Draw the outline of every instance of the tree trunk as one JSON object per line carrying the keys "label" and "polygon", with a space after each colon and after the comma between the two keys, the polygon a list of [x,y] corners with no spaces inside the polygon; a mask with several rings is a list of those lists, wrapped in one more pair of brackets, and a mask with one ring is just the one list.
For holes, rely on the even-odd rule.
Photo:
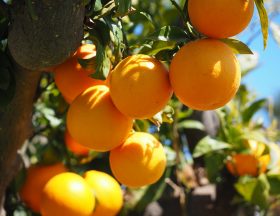
{"label": "tree trunk", "polygon": [[19,66],[15,65],[16,85],[16,92],[14,97],[11,103],[4,109],[0,110],[0,174],[0,202],[6,188],[18,170],[17,168],[19,160],[17,158],[17,151],[32,132],[31,121],[32,112],[33,106],[33,99],[36,91],[37,85],[40,75],[40,73],[31,71],[24,69]]}
{"label": "tree trunk", "polygon": [[11,20],[8,36],[8,48],[14,62],[14,72],[16,80],[16,92],[14,97],[10,104],[4,108],[0,108],[0,206],[5,193],[6,188],[16,173],[18,165],[17,155],[17,151],[28,137],[32,134],[32,126],[31,121],[34,97],[40,76],[42,70],[49,67],[59,64],[66,60],[78,47],[83,37],[83,22],[85,14],[85,7],[82,0],[32,0],[17,0],[10,6],[6,5],[1,1],[0,8],[6,11],[9,10],[7,14],[11,14],[10,20]]}

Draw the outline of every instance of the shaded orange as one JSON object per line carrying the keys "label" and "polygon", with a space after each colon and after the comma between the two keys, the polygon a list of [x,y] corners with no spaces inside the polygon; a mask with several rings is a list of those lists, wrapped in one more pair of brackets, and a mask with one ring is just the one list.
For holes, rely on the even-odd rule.
{"label": "shaded orange", "polygon": [[137,55],[129,56],[120,62],[115,68],[110,75],[110,91],[113,103],[122,113],[130,117],[141,119],[150,118],[163,109],[172,95],[172,89],[169,80],[168,71],[162,63],[156,59],[146,55],[137,54]]}
{"label": "shaded orange", "polygon": [[127,117],[120,113],[112,103],[108,87],[104,85],[97,85],[86,90],[74,100],[68,111],[66,123],[69,132],[74,139],[81,144],[96,151],[104,152],[112,149],[123,143],[123,142],[131,131],[133,123],[133,119]]}
{"label": "shaded orange", "polygon": [[92,190],[85,180],[80,176],[74,173],[67,172],[57,175],[48,181],[44,188],[42,195],[41,208],[41,212],[42,216],[60,216],[64,215],[71,216],[90,216],[94,209],[95,205],[95,199]]}
{"label": "shaded orange", "polygon": [[170,69],[170,80],[175,94],[181,102],[190,108],[198,110],[212,110],[223,106],[233,98],[237,91],[240,85],[241,74],[239,64],[236,57],[231,49],[225,44],[217,40],[211,39],[204,39],[186,43],[176,54],[174,58],[172,59]]}
{"label": "shaded orange", "polygon": [[19,192],[21,199],[25,202],[27,206],[33,210],[34,212],[39,213],[40,211],[41,194],[43,189],[45,185],[48,181],[50,179],[54,176],[60,173],[65,172],[68,170],[66,168],[63,164],[59,163],[58,164],[50,165],[35,165],[30,167],[27,171],[27,175],[24,183]]}
{"label": "shaded orange", "polygon": [[82,68],[78,61],[78,58],[83,59],[90,59],[96,57],[96,49],[94,45],[90,44],[86,44],[80,46],[74,55],[66,61],[54,69],[55,75],[55,82],[58,88],[65,99],[69,104],[78,96],[81,92],[89,87],[99,84],[103,84],[103,81],[94,79],[88,76],[96,71],[93,68],[87,69]]}
{"label": "shaded orange", "polygon": [[249,23],[253,15],[254,7],[254,0],[205,0],[189,0],[188,5],[188,9],[189,15],[191,22],[196,29],[200,32],[209,37],[214,38],[225,38],[233,36],[239,33],[245,29]]}
{"label": "shaded orange", "polygon": [[123,144],[117,148],[113,149],[110,153],[110,166],[115,178],[120,182],[130,187],[139,187],[151,184],[156,182],[162,175],[165,169],[166,165],[166,158],[163,146],[157,139],[150,134],[141,132],[135,132],[130,135]]}
{"label": "shaded orange", "polygon": [[92,170],[91,171],[87,171],[84,176],[85,179],[92,189],[94,193],[95,197],[97,201],[96,206],[92,215],[90,216],[112,216],[117,215],[117,214],[120,210],[122,208],[123,202],[123,197],[121,188],[119,184],[114,178],[107,174],[103,172]]}
{"label": "shaded orange", "polygon": [[64,138],[65,142],[65,143],[68,149],[72,152],[77,155],[88,155],[88,154],[90,150],[90,149],[82,145],[73,139],[69,133],[67,129],[65,132]]}

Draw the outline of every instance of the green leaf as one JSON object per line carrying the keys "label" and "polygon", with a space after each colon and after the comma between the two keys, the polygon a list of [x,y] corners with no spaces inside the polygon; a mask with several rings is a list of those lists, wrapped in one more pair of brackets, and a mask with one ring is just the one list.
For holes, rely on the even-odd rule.
{"label": "green leaf", "polygon": [[257,184],[257,180],[258,179],[247,176],[243,176],[245,177],[240,177],[238,181],[234,186],[238,193],[247,201],[251,201],[252,199],[253,193]]}
{"label": "green leaf", "polygon": [[96,79],[105,80],[109,73],[111,64],[110,60],[106,53],[106,47],[105,47],[98,41],[95,42],[97,49],[96,59],[97,65],[96,72],[91,75],[91,77]]}
{"label": "green leaf", "polygon": [[259,176],[258,179],[255,189],[252,195],[252,203],[258,205],[261,209],[265,209],[268,207],[269,203],[268,204],[269,198],[269,194],[270,186],[265,174],[263,174]]}
{"label": "green leaf", "polygon": [[168,167],[163,175],[159,180],[159,181],[152,185],[147,188],[147,189],[140,200],[139,200],[134,209],[139,212],[143,211],[146,206],[150,203],[159,199],[162,195],[166,187],[165,179],[169,177],[171,173],[172,167]]}
{"label": "green leaf", "polygon": [[246,201],[259,206],[262,209],[266,209],[268,206],[268,202],[270,186],[267,177],[266,179],[266,175],[262,174],[257,178],[246,176],[239,178],[238,182],[235,185],[235,187],[238,192]]}
{"label": "green leaf", "polygon": [[222,154],[218,154],[215,153],[211,154],[205,155],[204,159],[207,172],[207,176],[210,181],[215,183],[219,181],[221,179],[219,178],[221,175],[221,170],[223,169],[224,165],[224,161],[226,157],[226,155]]}
{"label": "green leaf", "polygon": [[210,153],[214,151],[218,151],[220,150],[227,149],[231,148],[231,145],[227,143],[220,141],[214,139],[208,136],[206,136],[206,137],[200,140],[196,146],[193,153],[193,157],[196,158],[206,154]]}
{"label": "green leaf", "polygon": [[150,14],[143,12],[139,12],[139,14],[145,17],[148,22],[152,27],[154,30],[155,28],[155,26],[152,18]]}
{"label": "green leaf", "polygon": [[82,59],[78,58],[78,62],[82,67],[82,68],[90,70],[93,69],[91,70],[95,70],[96,66],[96,57],[92,57],[94,58],[86,59]]}
{"label": "green leaf", "polygon": [[267,176],[269,184],[270,184],[270,193],[273,195],[279,195],[280,193],[280,174],[268,174]]}
{"label": "green leaf", "polygon": [[[100,3],[96,4],[95,3],[94,13],[95,17],[94,15],[93,20],[98,20],[105,17],[106,16],[113,12],[113,11],[115,7],[115,3],[112,1],[111,1],[106,4],[107,5],[102,6],[102,3],[100,6]],[[95,10],[100,9],[97,11]]]}
{"label": "green leaf", "polygon": [[132,5],[131,0],[115,0],[115,4],[118,6],[116,16],[118,16],[122,17],[128,14],[132,11]]}
{"label": "green leaf", "polygon": [[243,111],[242,116],[243,123],[248,123],[256,112],[265,106],[267,102],[267,99],[260,99],[254,102],[248,107]]}
{"label": "green leaf", "polygon": [[95,73],[92,74],[91,77],[96,79],[105,80],[110,71],[111,63],[109,58],[107,54],[107,49],[111,40],[110,35],[110,29],[108,25],[105,20],[97,20],[96,19],[94,28],[89,31],[90,35],[89,38],[93,41],[96,46],[96,69]]}
{"label": "green leaf", "polygon": [[199,121],[193,120],[185,120],[181,122],[179,122],[177,127],[179,128],[177,129],[190,129],[205,130],[205,128],[203,124]]}
{"label": "green leaf", "polygon": [[221,41],[225,43],[230,47],[231,47],[236,54],[253,54],[253,53],[247,45],[240,41],[235,39],[229,38],[225,38],[227,39],[221,39]]}
{"label": "green leaf", "polygon": [[176,42],[172,41],[154,41],[156,42],[152,42],[151,46],[144,46],[140,49],[139,53],[145,54],[148,55],[153,55],[153,56],[157,54],[162,51],[167,50],[172,50],[176,46]]}
{"label": "green leaf", "polygon": [[260,19],[262,29],[263,41],[264,48],[266,48],[267,44],[268,34],[268,16],[266,10],[264,6],[264,1],[262,0],[255,0],[256,7],[257,7]]}
{"label": "green leaf", "polygon": [[180,28],[175,26],[165,26],[163,27],[146,38],[155,41],[166,41],[180,42],[184,42],[188,41],[188,36],[186,32]]}

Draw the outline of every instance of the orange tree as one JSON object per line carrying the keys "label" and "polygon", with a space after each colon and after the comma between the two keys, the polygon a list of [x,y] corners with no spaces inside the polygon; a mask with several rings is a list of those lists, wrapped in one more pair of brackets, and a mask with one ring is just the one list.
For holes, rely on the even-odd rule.
{"label": "orange tree", "polygon": [[[228,38],[241,32],[250,22],[255,4],[259,12],[264,44],[266,47],[268,22],[263,0],[230,1],[176,0],[140,1],[122,0],[12,1],[0,0],[0,174],[0,194],[1,212],[6,211],[8,215],[40,215],[97,215],[101,214],[142,215],[148,205],[156,202],[166,214],[183,215],[206,215],[212,213],[216,215],[226,215],[230,210],[234,213],[237,206],[247,215],[254,211],[267,212],[278,202],[280,178],[279,164],[280,150],[275,143],[279,138],[275,120],[268,128],[253,119],[254,114],[269,103],[265,100],[256,100],[240,81],[248,72],[240,69],[236,54],[251,54],[250,49],[240,41]],[[32,175],[32,167],[50,167],[56,163],[63,163],[69,172],[53,177],[44,187]],[[214,207],[203,212],[201,204],[194,204],[196,190],[212,182],[216,187],[216,200],[209,203]],[[197,116],[210,114],[218,122],[216,130]],[[35,203],[28,204],[21,192],[31,197],[38,197]],[[37,190],[21,188],[31,184],[40,184]],[[109,176],[92,170],[98,170],[114,176],[116,180]],[[199,112],[194,110],[209,110],[218,109],[210,112]],[[85,201],[78,200],[80,195]]]}

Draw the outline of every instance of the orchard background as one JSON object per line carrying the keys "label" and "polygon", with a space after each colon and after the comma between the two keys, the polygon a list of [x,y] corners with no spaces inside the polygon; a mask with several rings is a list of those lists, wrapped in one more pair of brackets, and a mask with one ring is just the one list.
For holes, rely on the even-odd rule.
{"label": "orchard background", "polygon": [[[65,144],[66,116],[69,106],[54,82],[55,70],[73,54],[82,43],[93,43],[96,47],[96,57],[86,60],[79,57],[78,62],[83,68],[96,70],[91,76],[95,79],[105,80],[111,69],[127,56],[139,53],[151,56],[169,65],[175,53],[186,43],[204,37],[191,24],[188,14],[188,0],[177,1],[173,0],[140,1],[120,0],[80,0],[54,1],[18,0],[8,1],[0,0],[0,174],[0,187],[1,215],[37,215],[27,203],[23,202],[19,192],[26,181],[36,181],[37,174],[27,179],[27,169],[32,165],[50,166],[61,162],[71,171],[81,175],[88,170],[98,170],[113,175],[109,163],[109,154],[92,151],[80,154],[73,153]],[[250,24],[240,37],[243,42],[235,39],[223,39],[224,43],[230,46],[239,57],[242,68],[242,80],[240,88],[233,100],[224,107],[210,111],[197,111],[187,108],[173,95],[167,106],[159,113],[148,119],[134,120],[133,127],[134,131],[151,133],[163,144],[167,160],[166,168],[163,175],[156,183],[140,188],[133,188],[122,186],[123,205],[118,215],[280,215],[279,201],[280,189],[280,164],[279,133],[280,104],[278,99],[272,101],[267,98],[261,98],[250,90],[250,83],[246,82],[246,76],[254,77],[254,71],[259,65],[250,48],[251,43],[257,43],[264,48],[279,42],[279,1],[269,1],[255,0],[255,12]],[[36,193],[33,183],[28,194]],[[235,166],[230,168],[232,160]],[[237,159],[241,153],[241,160]]]}

